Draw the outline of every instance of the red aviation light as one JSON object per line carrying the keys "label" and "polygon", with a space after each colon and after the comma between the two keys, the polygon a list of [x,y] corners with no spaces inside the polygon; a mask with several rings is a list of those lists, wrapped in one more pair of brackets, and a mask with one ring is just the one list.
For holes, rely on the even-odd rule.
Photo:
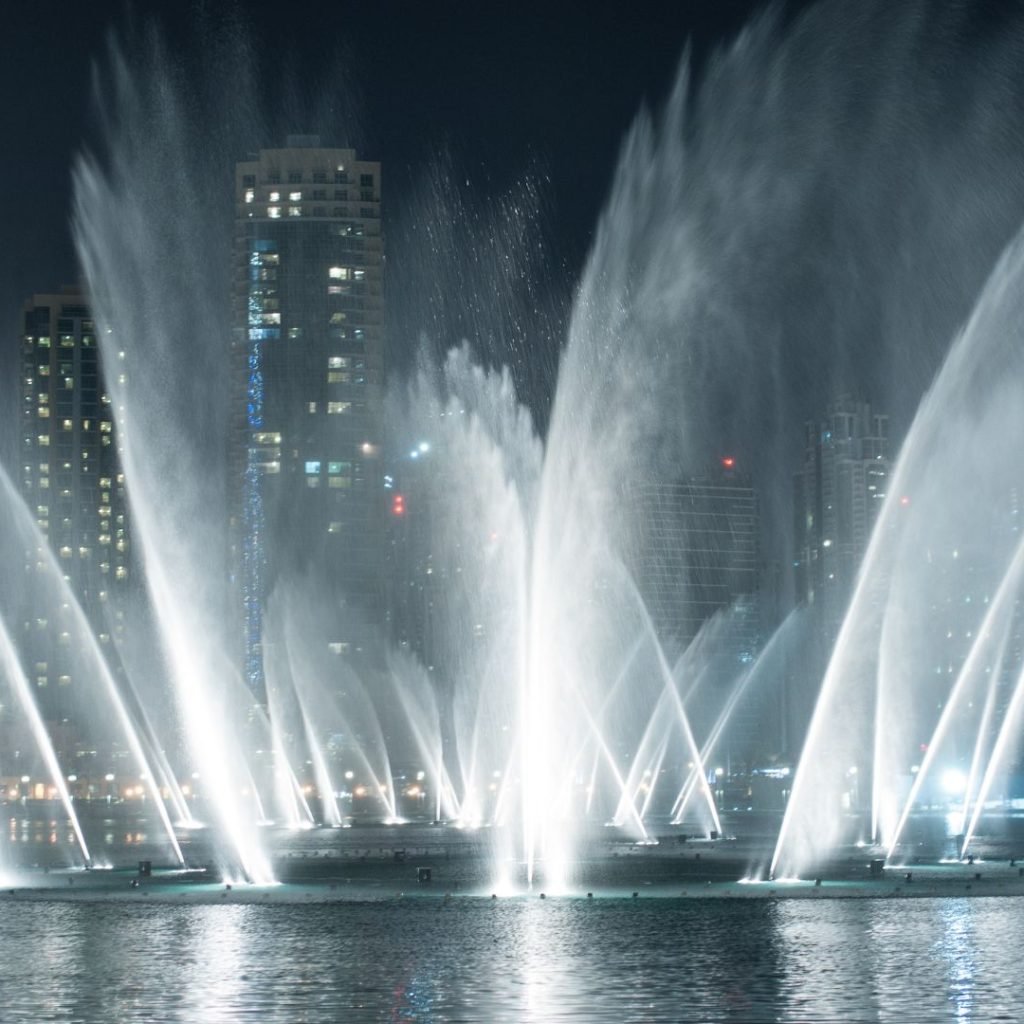
{"label": "red aviation light", "polygon": [[393,496],[392,505],[392,514],[396,516],[402,516],[405,512],[404,498],[400,493]]}
{"label": "red aviation light", "polygon": [[731,456],[726,456],[721,459],[721,464],[723,468],[729,470],[735,468],[735,458]]}

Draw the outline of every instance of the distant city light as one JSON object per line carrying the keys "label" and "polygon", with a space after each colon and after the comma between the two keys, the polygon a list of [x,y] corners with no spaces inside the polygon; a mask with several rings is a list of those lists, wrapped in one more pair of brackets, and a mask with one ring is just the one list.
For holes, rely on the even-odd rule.
{"label": "distant city light", "polygon": [[910,505],[910,500],[909,496],[905,495],[900,497],[900,505],[905,507]]}
{"label": "distant city light", "polygon": [[735,458],[731,456],[726,456],[721,459],[722,466],[726,469],[730,469],[734,468],[735,464]]}
{"label": "distant city light", "polygon": [[430,450],[430,446],[428,442],[424,441],[419,443],[418,448],[419,453],[426,453]]}

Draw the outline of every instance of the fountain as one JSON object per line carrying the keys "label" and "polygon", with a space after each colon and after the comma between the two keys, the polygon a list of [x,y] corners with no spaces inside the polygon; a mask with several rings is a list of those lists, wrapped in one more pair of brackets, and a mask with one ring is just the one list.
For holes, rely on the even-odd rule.
{"label": "fountain", "polygon": [[[989,118],[968,118],[953,147],[929,117],[949,99],[946,85],[905,57],[945,53],[909,4],[875,58],[871,15],[834,19],[839,5],[825,2],[784,27],[775,15],[759,19],[693,80],[686,61],[662,113],[641,114],[629,136],[571,308],[548,421],[540,428],[521,393],[537,291],[520,291],[533,251],[528,203],[500,206],[466,230],[485,255],[435,303],[434,281],[395,291],[416,299],[395,316],[402,329],[431,331],[420,368],[391,389],[392,453],[410,451],[403,472],[410,508],[427,511],[421,538],[434,606],[429,651],[390,648],[380,623],[376,656],[343,665],[315,647],[322,617],[344,615],[312,578],[291,577],[271,595],[262,620],[266,701],[241,679],[226,546],[231,502],[224,483],[230,301],[231,164],[260,134],[247,105],[207,136],[200,103],[158,49],[144,75],[113,58],[105,152],[76,165],[75,235],[100,333],[133,523],[159,644],[155,658],[174,695],[173,721],[150,721],[142,687],[122,692],[95,645],[89,652],[179,862],[186,861],[170,818],[191,816],[184,786],[196,787],[219,867],[229,878],[269,884],[276,874],[272,823],[295,830],[419,818],[477,831],[497,889],[543,884],[545,895],[568,889],[605,833],[629,845],[723,833],[724,787],[715,764],[740,714],[764,715],[812,629],[803,611],[737,657],[748,608],[725,608],[685,641],[663,634],[649,605],[637,551],[643,542],[642,487],[695,477],[727,450],[753,469],[768,557],[786,558],[784,499],[798,423],[816,414],[838,382],[881,391],[891,377],[915,397],[935,374],[911,424],[829,660],[771,857],[763,848],[750,866],[781,878],[806,877],[857,841],[901,864],[915,815],[935,812],[932,786],[945,771],[963,773],[955,833],[966,856],[1014,756],[1024,696],[1019,607],[1024,559],[1019,520],[1024,242],[1011,242],[948,354],[943,345],[995,260],[1022,211],[1008,157]],[[411,276],[457,267],[467,206],[433,184],[434,219],[454,221],[426,234],[447,258],[418,261]],[[56,762],[5,627],[3,660],[58,790],[67,770]],[[1005,57],[975,69],[977,110],[992,117],[1020,75],[1005,77]],[[961,223],[942,224],[979,152],[993,152]],[[904,182],[921,178],[931,186],[908,200]],[[908,127],[922,129],[915,146],[900,145]]]}

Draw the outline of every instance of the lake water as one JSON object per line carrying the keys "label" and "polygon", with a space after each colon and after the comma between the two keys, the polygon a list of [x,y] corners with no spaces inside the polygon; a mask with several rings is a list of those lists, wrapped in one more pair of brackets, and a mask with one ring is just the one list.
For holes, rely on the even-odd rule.
{"label": "lake water", "polygon": [[313,904],[179,906],[118,901],[5,901],[0,909],[0,1021],[15,1022],[226,1022],[471,1021],[577,1022],[719,1021],[1016,1021],[1024,1019],[1024,987],[1018,962],[1024,943],[1024,898],[782,900],[457,898],[438,897]]}

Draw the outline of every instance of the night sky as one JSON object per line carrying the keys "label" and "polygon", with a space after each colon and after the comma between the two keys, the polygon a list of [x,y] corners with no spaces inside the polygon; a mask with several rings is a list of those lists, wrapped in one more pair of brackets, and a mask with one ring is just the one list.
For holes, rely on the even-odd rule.
{"label": "night sky", "polygon": [[[664,211],[691,224],[711,283],[687,316],[694,338],[713,325],[717,385],[707,392],[708,419],[735,418],[725,434],[759,433],[767,413],[755,403],[735,417],[735,389],[750,370],[753,347],[772,337],[777,411],[819,415],[829,391],[852,390],[888,408],[904,430],[953,335],[1024,214],[1024,19],[1020,5],[989,0],[910,0],[905,4],[742,0],[518,6],[505,13],[489,4],[307,3],[294,8],[260,4],[43,0],[5,10],[0,128],[9,156],[1,165],[6,244],[0,248],[0,369],[12,384],[20,305],[34,292],[53,289],[78,277],[67,227],[74,155],[99,137],[93,107],[92,72],[107,65],[112,32],[129,62],[147,54],[146,33],[156,33],[185,75],[215,79],[204,66],[241,40],[258,84],[255,103],[272,111],[262,145],[281,144],[284,135],[337,125],[363,157],[381,160],[393,282],[402,212],[428,168],[439,160],[477,197],[498,197],[525,177],[536,183],[551,254],[551,279],[566,309],[614,181],[618,153],[641,108],[663,109],[688,43],[696,86],[689,210]],[[754,52],[729,60],[708,89],[704,78],[746,25],[773,9],[780,16],[771,32],[756,33]],[[544,379],[554,380],[557,339],[539,362]],[[530,380],[523,391],[530,405],[544,404],[544,383]],[[761,389],[767,371],[757,371],[748,384]],[[779,442],[792,453],[792,431]]]}
{"label": "night sky", "polygon": [[459,171],[484,191],[499,191],[530,168],[546,176],[545,200],[560,258],[572,277],[582,261],[614,170],[617,151],[641,104],[662,105],[689,40],[697,65],[717,46],[731,39],[760,5],[754,0],[694,0],[629,7],[620,3],[519,6],[502,15],[490,4],[321,3],[317,0],[295,7],[268,4],[188,3],[159,0],[77,2],[42,0],[6,8],[1,76],[0,136],[8,140],[8,159],[2,162],[2,192],[7,198],[5,241],[0,258],[0,312],[8,339],[16,334],[19,306],[31,293],[56,288],[78,276],[67,229],[71,164],[80,147],[91,139],[91,77],[113,31],[123,37],[153,24],[184,63],[194,58],[203,37],[242,24],[264,87],[270,94],[286,88],[310,94],[329,87],[346,93],[363,156],[382,160],[389,204],[443,149]]}

